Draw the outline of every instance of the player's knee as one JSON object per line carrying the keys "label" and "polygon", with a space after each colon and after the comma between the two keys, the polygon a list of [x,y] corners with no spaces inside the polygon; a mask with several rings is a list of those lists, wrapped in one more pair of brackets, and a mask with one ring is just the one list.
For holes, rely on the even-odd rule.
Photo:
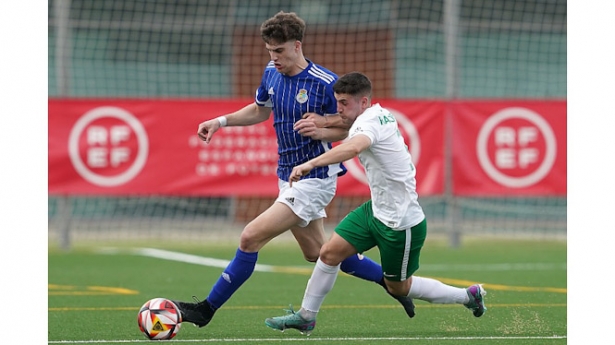
{"label": "player's knee", "polygon": [[328,249],[326,245],[320,250],[320,260],[327,265],[336,266],[342,262],[344,258],[341,257],[340,254],[332,250]]}
{"label": "player's knee", "polygon": [[259,234],[258,230],[255,228],[253,228],[249,225],[244,228],[241,234],[240,239],[239,247],[242,251],[249,252],[256,252],[260,250],[266,243]]}

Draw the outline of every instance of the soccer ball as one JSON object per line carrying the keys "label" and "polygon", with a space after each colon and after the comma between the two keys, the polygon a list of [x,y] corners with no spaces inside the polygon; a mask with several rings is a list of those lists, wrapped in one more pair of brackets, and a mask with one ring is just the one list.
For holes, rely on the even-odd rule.
{"label": "soccer ball", "polygon": [[137,316],[138,325],[140,330],[148,339],[155,340],[165,340],[172,339],[179,332],[182,320],[180,311],[173,302],[165,298],[155,298],[146,302],[140,309]]}

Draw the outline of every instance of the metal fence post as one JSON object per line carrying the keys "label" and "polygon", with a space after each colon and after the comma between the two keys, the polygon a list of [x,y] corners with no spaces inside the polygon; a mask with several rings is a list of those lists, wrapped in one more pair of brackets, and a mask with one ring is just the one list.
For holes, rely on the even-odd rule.
{"label": "metal fence post", "polygon": [[[55,62],[57,90],[58,96],[69,96],[69,84],[70,76],[69,69],[71,57],[70,10],[71,0],[54,0],[53,8],[54,24],[56,29],[55,42]],[[71,201],[69,196],[62,196],[57,199],[58,207],[57,217],[59,217],[59,245],[62,250],[70,250],[70,227],[72,214]]]}
{"label": "metal fence post", "polygon": [[53,13],[55,18],[54,23],[56,27],[55,65],[56,71],[56,77],[58,96],[68,96],[69,92],[70,69],[71,51],[71,44],[70,39],[71,35],[70,30],[70,0],[55,0],[54,3]]}
{"label": "metal fence post", "polygon": [[452,138],[454,129],[452,123],[453,115],[450,104],[458,97],[459,89],[459,46],[458,42],[460,26],[459,21],[461,0],[445,0],[444,6],[443,21],[445,49],[446,73],[446,96],[448,104],[445,116],[445,197],[447,216],[447,225],[450,236],[450,245],[453,247],[459,247],[461,238],[461,232],[457,205],[456,200],[453,194],[453,175],[452,163],[453,157],[452,152],[453,142]]}

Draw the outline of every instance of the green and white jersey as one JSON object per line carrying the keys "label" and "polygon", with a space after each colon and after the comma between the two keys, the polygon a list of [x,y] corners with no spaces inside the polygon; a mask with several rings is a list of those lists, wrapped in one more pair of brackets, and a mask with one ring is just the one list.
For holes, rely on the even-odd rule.
{"label": "green and white jersey", "polygon": [[420,223],[426,217],[418,201],[418,195],[416,191],[416,170],[409,152],[399,131],[398,124],[393,114],[376,103],[359,116],[358,116],[349,131],[349,139],[357,135],[365,135],[370,139],[371,143],[370,147],[360,153],[358,157],[366,172],[367,178],[371,192],[373,215],[384,224],[395,230],[403,230],[408,229]]}

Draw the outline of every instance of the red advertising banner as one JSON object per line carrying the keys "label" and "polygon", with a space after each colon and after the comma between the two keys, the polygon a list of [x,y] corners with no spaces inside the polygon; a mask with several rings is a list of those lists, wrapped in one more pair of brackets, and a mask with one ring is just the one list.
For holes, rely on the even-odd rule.
{"label": "red advertising banner", "polygon": [[[50,99],[48,108],[49,138],[49,193],[59,195],[173,195],[196,196],[277,196],[277,143],[271,119],[263,123],[245,127],[225,127],[218,131],[209,145],[198,139],[196,132],[200,122],[241,108],[253,100],[208,100]],[[440,195],[444,193],[444,144],[446,109],[450,111],[453,129],[453,194],[463,196],[530,195],[566,195],[566,101],[461,101],[448,104],[441,101],[407,101],[386,99],[378,102],[393,112],[417,167],[417,186],[420,195]],[[337,195],[369,195],[365,174],[357,159],[346,162],[349,173],[339,180]]]}
{"label": "red advertising banner", "polygon": [[[49,143],[48,182],[50,195],[132,195],[277,196],[277,143],[271,119],[263,123],[245,127],[224,127],[216,133],[209,145],[198,139],[196,132],[200,122],[241,108],[253,100],[210,100],[50,99],[48,103]],[[427,102],[386,100],[380,103],[394,112],[417,166],[419,191],[423,195],[443,193],[443,145],[444,107],[441,102]],[[356,162],[346,162],[350,172],[339,180],[338,195],[369,195],[362,167]]]}
{"label": "red advertising banner", "polygon": [[566,195],[567,188],[567,120],[566,101],[488,101],[456,102],[453,107],[453,195],[469,196],[525,195],[529,196],[550,195]]}

